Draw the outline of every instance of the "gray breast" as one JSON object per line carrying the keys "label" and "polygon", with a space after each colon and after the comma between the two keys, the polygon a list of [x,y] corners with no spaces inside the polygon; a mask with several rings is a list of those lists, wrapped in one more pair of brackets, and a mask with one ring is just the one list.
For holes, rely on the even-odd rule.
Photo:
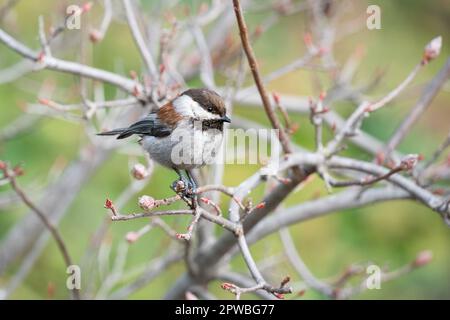
{"label": "gray breast", "polygon": [[188,125],[186,126],[181,125],[174,130],[170,136],[162,137],[145,136],[142,140],[142,146],[150,155],[155,161],[164,166],[172,168],[175,167],[181,169],[191,169],[196,168],[213,163],[222,144],[223,134],[217,130],[208,131],[198,130],[192,130],[192,127]]}

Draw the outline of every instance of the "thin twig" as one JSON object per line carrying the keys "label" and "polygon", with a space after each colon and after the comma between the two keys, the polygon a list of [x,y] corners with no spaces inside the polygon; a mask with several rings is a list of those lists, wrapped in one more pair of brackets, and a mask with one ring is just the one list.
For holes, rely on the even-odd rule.
{"label": "thin twig", "polygon": [[389,157],[390,153],[396,148],[406,135],[409,131],[413,125],[426,110],[427,108],[449,78],[450,76],[450,59],[448,59],[445,65],[440,71],[428,84],[423,90],[420,98],[416,104],[411,110],[397,129],[396,131],[390,139],[385,148],[385,150],[383,150],[385,157]]}
{"label": "thin twig", "polygon": [[150,51],[148,48],[137,23],[137,20],[130,0],[123,0],[123,4],[124,6],[127,19],[129,25],[135,42],[145,63],[150,75],[152,76],[153,80],[157,81],[158,75],[156,66]]}
{"label": "thin twig", "polygon": [[111,217],[111,220],[116,221],[124,221],[136,219],[141,218],[158,216],[177,215],[191,215],[193,214],[193,210],[189,209],[186,209],[182,210],[175,210],[157,211],[151,212],[137,213],[133,213],[125,215],[118,214]]}
{"label": "thin twig", "polygon": [[364,116],[369,114],[383,107],[392,100],[404,90],[407,86],[415,77],[423,66],[423,64],[419,62],[414,68],[407,77],[398,86],[385,96],[376,102],[375,103],[363,102],[359,106],[352,114],[348,119],[345,124],[342,128],[336,135],[334,139],[327,145],[326,150],[329,155],[335,154],[343,140],[350,135],[355,134],[356,131],[360,126]]}
{"label": "thin twig", "polygon": [[242,12],[241,4],[239,0],[233,0],[234,9],[239,28],[242,45],[246,54],[251,71],[266,113],[273,128],[278,130],[279,139],[286,154],[292,153],[292,150],[289,139],[283,129],[271,105],[268,93],[267,93],[260,75],[256,59],[252,46],[250,45],[247,27]]}
{"label": "thin twig", "polygon": [[[71,266],[73,265],[72,260],[68,251],[65,243],[58,230],[52,223],[48,218],[48,215],[41,211],[28,197],[25,193],[19,186],[16,180],[17,175],[10,172],[6,163],[0,160],[0,169],[3,173],[4,177],[8,179],[12,188],[21,199],[26,206],[34,212],[49,231],[54,239],[62,256],[67,267]],[[79,289],[73,289],[72,292],[73,299],[80,300]],[[21,170],[20,168],[16,167],[16,170]]]}
{"label": "thin twig", "polygon": [[44,68],[77,75],[111,84],[133,95],[138,94],[138,98],[142,98],[140,94],[143,90],[141,85],[136,83],[134,80],[121,76],[115,73],[81,64],[75,62],[67,61],[55,58],[54,57],[42,56],[12,37],[1,29],[0,30],[0,41],[13,50],[24,57],[35,62],[39,62]]}

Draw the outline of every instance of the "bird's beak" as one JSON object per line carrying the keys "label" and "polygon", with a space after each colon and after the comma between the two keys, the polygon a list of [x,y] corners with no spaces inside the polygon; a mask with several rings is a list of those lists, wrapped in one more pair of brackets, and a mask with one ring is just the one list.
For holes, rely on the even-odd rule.
{"label": "bird's beak", "polygon": [[225,115],[223,116],[219,119],[223,122],[225,122],[230,123],[231,121],[231,119],[227,116]]}

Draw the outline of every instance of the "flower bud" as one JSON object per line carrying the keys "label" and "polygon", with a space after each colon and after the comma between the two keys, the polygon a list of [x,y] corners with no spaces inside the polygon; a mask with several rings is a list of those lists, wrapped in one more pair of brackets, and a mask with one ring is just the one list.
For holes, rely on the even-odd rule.
{"label": "flower bud", "polygon": [[311,33],[307,32],[309,33],[305,33],[303,37],[303,40],[306,46],[308,46],[308,47],[312,45],[312,41],[313,42]]}
{"label": "flower bud", "polygon": [[113,204],[111,200],[110,199],[106,199],[104,207],[108,209],[111,209],[113,206]]}
{"label": "flower bud", "polygon": [[274,100],[277,105],[281,104],[280,103],[280,95],[278,93],[274,92],[272,94]]}
{"label": "flower bud", "polygon": [[272,293],[279,299],[284,299],[284,297],[285,299],[284,294],[278,293],[274,292],[276,293]]}
{"label": "flower bud", "polygon": [[139,163],[138,163],[134,165],[131,171],[132,176],[137,180],[141,180],[145,179],[148,175],[149,174],[147,168],[143,165]]}
{"label": "flower bud", "polygon": [[426,63],[436,58],[440,53],[441,48],[442,44],[442,38],[443,37],[439,36],[432,40],[426,45],[424,53],[423,62]]}
{"label": "flower bud", "polygon": [[89,34],[89,38],[91,42],[95,43],[99,42],[102,38],[102,33],[101,35],[100,31],[96,30],[91,30],[91,32]]}
{"label": "flower bud", "polygon": [[257,204],[255,208],[257,209],[261,209],[265,207],[265,202],[262,202],[258,204],[258,206]]}
{"label": "flower bud", "polygon": [[227,290],[231,289],[235,287],[235,285],[230,283],[225,282],[221,284],[221,288],[225,290]]}
{"label": "flower bud", "polygon": [[160,75],[164,73],[166,69],[166,65],[162,63],[159,65],[159,71]]}
{"label": "flower bud", "polygon": [[132,231],[130,232],[128,232],[125,237],[126,241],[131,244],[132,243],[136,242],[138,240],[139,236],[140,235],[136,232]]}
{"label": "flower bud", "polygon": [[400,167],[405,170],[409,170],[413,169],[419,160],[419,155],[415,154],[411,154],[407,155],[401,160]]}
{"label": "flower bud", "polygon": [[93,5],[93,3],[92,2],[88,2],[83,4],[81,10],[82,10],[82,14],[83,13],[90,11]]}
{"label": "flower bud", "polygon": [[152,209],[155,205],[155,201],[153,197],[147,195],[143,195],[145,196],[140,197],[138,201],[139,205],[143,210],[147,211]]}
{"label": "flower bud", "polygon": [[18,165],[13,168],[13,172],[15,176],[20,176],[24,175],[24,169],[20,166]]}
{"label": "flower bud", "polygon": [[429,250],[424,250],[426,251],[419,252],[415,259],[413,263],[414,266],[419,267],[423,266],[431,262],[433,256],[431,251]]}
{"label": "flower bud", "polygon": [[322,102],[325,98],[326,96],[326,91],[322,91],[319,96],[319,98]]}

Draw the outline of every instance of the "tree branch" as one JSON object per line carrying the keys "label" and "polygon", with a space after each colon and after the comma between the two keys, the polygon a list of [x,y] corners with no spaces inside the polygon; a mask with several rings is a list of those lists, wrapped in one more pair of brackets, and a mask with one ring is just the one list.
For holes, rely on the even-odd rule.
{"label": "tree branch", "polygon": [[[35,52],[0,29],[0,41],[13,50],[24,57],[35,62],[44,68],[48,69],[76,75],[83,77],[89,78],[111,84],[135,96],[136,92],[143,93],[142,86],[133,80],[105,70],[99,69],[73,62],[62,60],[52,57],[45,56],[40,56],[39,52]],[[139,94],[138,98],[146,99]]]}
{"label": "tree branch", "polygon": [[[16,193],[21,199],[24,204],[31,210],[35,213],[50,233],[54,239],[62,256],[67,268],[73,265],[71,257],[69,253],[66,245],[64,241],[56,227],[52,224],[47,215],[36,206],[19,186],[16,180],[16,177],[22,174],[22,169],[19,167],[15,167],[11,172],[6,163],[0,160],[0,169],[3,173],[4,178],[8,180],[11,186]],[[80,299],[79,289],[73,289],[72,291],[73,299],[78,300]]]}

